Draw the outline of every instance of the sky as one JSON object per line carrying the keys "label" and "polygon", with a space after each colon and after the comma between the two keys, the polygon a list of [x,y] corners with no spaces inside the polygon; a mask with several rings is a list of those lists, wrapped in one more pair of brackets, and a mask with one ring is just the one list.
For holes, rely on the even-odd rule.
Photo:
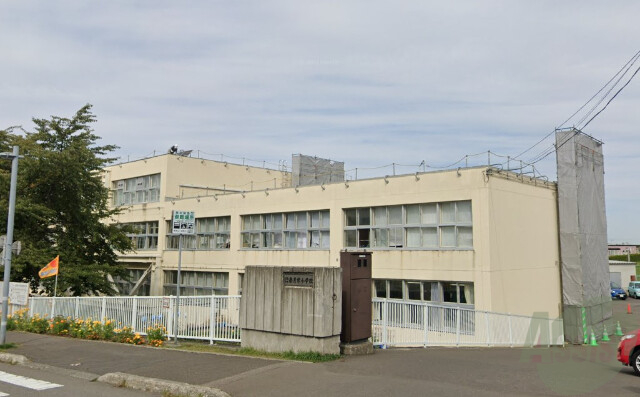
{"label": "sky", "polygon": [[[98,121],[93,126],[102,143],[119,145],[114,155],[125,161],[163,153],[173,144],[203,157],[272,166],[291,163],[291,155],[301,153],[345,162],[349,177],[376,176],[393,173],[411,173],[450,165],[470,154],[468,165],[486,164],[491,150],[493,163],[515,157],[560,126],[579,126],[591,103],[566,124],[562,124],[605,85],[640,49],[640,2],[495,0],[313,1],[274,0],[198,1],[23,1],[0,2],[0,128],[18,125],[33,131],[32,118],[71,117],[83,105],[91,103]],[[635,78],[583,131],[604,142],[605,180],[609,242],[640,244],[640,186],[637,182],[640,156],[640,77]],[[534,164],[538,172],[556,181],[554,153]],[[518,158],[528,162],[553,145],[553,135]],[[600,107],[629,79],[639,60]]]}

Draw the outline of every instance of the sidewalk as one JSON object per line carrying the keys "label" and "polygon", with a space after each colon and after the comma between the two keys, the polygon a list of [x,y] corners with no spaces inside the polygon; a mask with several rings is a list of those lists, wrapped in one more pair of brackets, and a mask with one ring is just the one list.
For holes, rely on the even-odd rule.
{"label": "sidewalk", "polygon": [[144,346],[136,346],[111,342],[95,341],[19,332],[8,332],[7,341],[18,344],[17,348],[7,350],[8,353],[21,354],[35,362],[101,375],[113,372],[121,372],[200,385],[248,371],[281,363],[277,361],[228,355],[216,355],[181,351],[170,349],[161,349]]}

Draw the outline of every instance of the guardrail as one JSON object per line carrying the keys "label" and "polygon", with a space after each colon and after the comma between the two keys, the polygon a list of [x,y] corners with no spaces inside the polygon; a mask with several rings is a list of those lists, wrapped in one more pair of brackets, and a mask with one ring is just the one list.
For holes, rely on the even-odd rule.
{"label": "guardrail", "polygon": [[[172,296],[164,297],[135,297],[31,297],[29,301],[29,315],[37,315],[53,318],[57,316],[97,320],[102,321],[106,319],[112,320],[120,327],[128,326],[135,332],[146,334],[147,327],[162,326],[166,328],[168,337],[175,337],[173,316],[176,298]],[[177,333],[178,338],[217,341],[240,342],[239,312],[240,304],[240,296],[182,296],[180,300],[178,328]]]}
{"label": "guardrail", "polygon": [[562,318],[554,319],[542,317],[531,317],[475,310],[470,308],[439,305],[423,302],[412,302],[373,298],[373,309],[372,337],[374,345],[383,347],[394,346],[517,346],[539,346],[562,345],[564,341]]}

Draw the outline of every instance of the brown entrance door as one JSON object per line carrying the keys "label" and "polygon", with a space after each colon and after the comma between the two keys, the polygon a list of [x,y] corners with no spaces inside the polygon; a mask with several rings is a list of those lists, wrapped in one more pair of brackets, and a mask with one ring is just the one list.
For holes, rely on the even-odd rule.
{"label": "brown entrance door", "polygon": [[343,272],[343,313],[343,319],[341,339],[344,342],[351,342],[371,337],[372,310],[371,291],[371,253],[363,252],[341,252],[341,265]]}

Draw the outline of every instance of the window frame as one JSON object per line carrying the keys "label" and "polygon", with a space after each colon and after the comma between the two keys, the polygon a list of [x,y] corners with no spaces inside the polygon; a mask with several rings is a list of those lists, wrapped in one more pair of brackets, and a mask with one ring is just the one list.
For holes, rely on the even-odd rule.
{"label": "window frame", "polygon": [[[230,232],[231,216],[218,216],[214,217],[201,217],[195,219],[195,234],[184,234],[182,250],[208,251],[226,251],[230,250]],[[166,245],[165,250],[179,250],[179,239],[182,234],[172,234],[172,221],[167,221]],[[212,222],[211,230],[203,230],[203,226]],[[223,243],[218,242],[219,238],[225,238]],[[207,244],[203,243],[207,240]]]}
{"label": "window frame", "polygon": [[316,210],[242,215],[241,250],[330,250],[330,211],[326,209]]}
{"label": "window frame", "polygon": [[[159,221],[146,221],[142,222],[137,222],[123,223],[119,225],[131,227],[135,230],[132,232],[127,232],[126,235],[132,240],[132,244],[135,251],[154,251],[158,250],[159,238]],[[142,247],[138,246],[141,241],[143,242]]]}
{"label": "window frame", "polygon": [[155,202],[160,202],[161,173],[156,173],[113,181],[111,188],[111,204],[116,207],[120,206],[141,204]]}
{"label": "window frame", "polygon": [[[473,221],[472,200],[453,201],[430,203],[415,203],[399,205],[343,208],[343,248],[365,248],[375,250],[473,250]],[[365,217],[369,222],[361,222],[361,215],[366,210],[369,214]],[[453,212],[443,213],[445,207],[452,207]],[[449,240],[444,239],[449,236]]]}
{"label": "window frame", "polygon": [[[475,307],[475,283],[470,281],[419,280],[411,279],[372,279],[372,298],[378,298],[398,300],[412,302],[427,302],[435,305],[450,306],[454,306],[464,308],[471,308]],[[445,301],[445,285],[450,285],[455,287],[456,291],[456,302]],[[394,283],[401,282],[402,298],[397,298],[391,297],[391,285],[392,281]],[[471,288],[470,296],[473,302],[471,303],[461,303],[461,287]],[[419,284],[420,288],[419,295],[421,299],[410,299],[409,284]],[[425,299],[425,290],[428,285],[431,293],[432,290],[431,285],[435,283],[437,284],[435,297],[431,296],[429,300]],[[384,297],[379,297],[380,289],[383,285],[385,289]]]}
{"label": "window frame", "polygon": [[[180,290],[181,296],[212,296],[210,295],[224,296],[229,295],[229,272],[209,271],[181,271],[181,279]],[[177,270],[164,270],[163,279],[163,292],[165,296],[171,295],[175,295],[177,288]],[[207,283],[209,277],[211,282],[209,285],[202,285]],[[211,292],[209,293],[197,293],[199,292]],[[222,285],[219,285],[220,280]]]}

